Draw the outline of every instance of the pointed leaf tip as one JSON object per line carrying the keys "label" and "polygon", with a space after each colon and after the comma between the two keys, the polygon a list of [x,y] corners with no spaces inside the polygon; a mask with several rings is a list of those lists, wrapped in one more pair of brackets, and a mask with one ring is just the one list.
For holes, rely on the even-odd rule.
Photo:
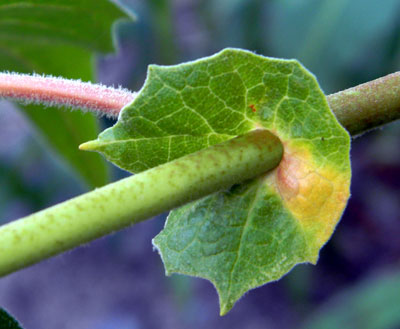
{"label": "pointed leaf tip", "polygon": [[88,151],[93,151],[95,150],[97,145],[96,140],[92,141],[90,141],[83,143],[79,145],[79,150]]}

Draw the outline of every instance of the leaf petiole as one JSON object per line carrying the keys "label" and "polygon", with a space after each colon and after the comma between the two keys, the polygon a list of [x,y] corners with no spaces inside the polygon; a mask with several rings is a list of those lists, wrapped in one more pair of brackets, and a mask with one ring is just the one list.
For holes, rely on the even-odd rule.
{"label": "leaf petiole", "polygon": [[121,88],[117,89],[104,86],[100,84],[93,84],[81,81],[49,76],[33,75],[14,73],[0,73],[0,98],[5,98],[25,103],[44,104],[48,106],[61,106],[92,111],[97,114],[101,114],[116,118],[123,107],[131,102],[135,97],[135,93]]}

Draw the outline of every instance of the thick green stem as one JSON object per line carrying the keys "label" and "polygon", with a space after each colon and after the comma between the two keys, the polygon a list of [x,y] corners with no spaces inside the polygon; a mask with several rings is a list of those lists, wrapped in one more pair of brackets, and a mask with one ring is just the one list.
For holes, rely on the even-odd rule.
{"label": "thick green stem", "polygon": [[349,132],[353,136],[359,135],[367,131],[378,127],[396,120],[400,119],[400,71],[386,76],[357,86],[331,95],[327,97],[329,105],[339,121]]}
{"label": "thick green stem", "polygon": [[189,155],[98,189],[42,211],[0,227],[0,277],[49,257],[158,214],[209,194],[260,175],[276,167],[282,158],[283,146],[277,137],[265,130],[256,130],[247,134]]}

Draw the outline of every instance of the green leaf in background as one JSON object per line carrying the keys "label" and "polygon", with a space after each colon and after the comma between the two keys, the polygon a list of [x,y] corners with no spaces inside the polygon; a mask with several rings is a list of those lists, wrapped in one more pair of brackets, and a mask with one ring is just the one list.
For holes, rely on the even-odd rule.
{"label": "green leaf in background", "polygon": [[360,0],[307,0],[301,1],[281,0],[272,2],[268,8],[269,12],[268,18],[261,22],[264,26],[266,47],[277,57],[292,56],[297,58],[317,75],[325,91],[331,93],[344,88],[344,70],[351,73],[364,65],[368,66],[368,70],[364,70],[365,77],[376,78],[380,70],[379,65],[387,65],[387,60],[385,52],[387,41],[398,20],[399,0],[368,1]]}
{"label": "green leaf in background", "polygon": [[288,272],[295,264],[306,262],[316,263],[320,249],[330,237],[343,211],[349,195],[350,173],[349,151],[351,138],[334,117],[314,77],[295,60],[282,60],[263,57],[244,50],[226,49],[213,56],[189,63],[169,67],[151,66],[146,83],[134,102],[123,110],[116,125],[102,133],[97,140],[83,144],[84,149],[100,151],[109,159],[126,170],[137,172],[150,168],[258,128],[267,128],[282,140],[285,150],[283,160],[276,170],[252,181],[215,194],[171,212],[165,228],[154,240],[154,244],[160,252],[168,274],[175,272],[206,278],[215,285],[220,298],[221,314],[228,312],[236,301],[248,290],[277,279]]}
{"label": "green leaf in background", "polygon": [[[110,52],[114,50],[111,32],[111,27],[116,20],[129,17],[112,2],[105,0],[3,0],[0,5],[0,71],[11,71],[29,73],[42,73],[89,81],[93,79],[93,52]],[[92,186],[104,185],[108,181],[107,167],[102,159],[92,154],[84,154],[78,150],[78,144],[97,135],[99,128],[97,119],[89,114],[74,113],[52,108],[44,109],[40,106],[28,105],[22,107],[44,138],[75,170],[82,177]]]}
{"label": "green leaf in background", "polygon": [[3,309],[0,309],[0,329],[22,329],[22,328],[16,320],[11,316]]}
{"label": "green leaf in background", "polygon": [[397,269],[388,272],[373,276],[366,280],[341,292],[329,300],[309,316],[309,320],[300,328],[309,329],[335,329],[339,328],[354,329],[396,329],[400,328],[400,305],[399,301],[400,291],[400,271]]}

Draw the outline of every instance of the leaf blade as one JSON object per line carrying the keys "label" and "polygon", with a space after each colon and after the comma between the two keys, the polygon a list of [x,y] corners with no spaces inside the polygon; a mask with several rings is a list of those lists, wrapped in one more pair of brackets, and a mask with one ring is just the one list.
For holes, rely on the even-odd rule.
{"label": "leaf blade", "polygon": [[[100,151],[113,162],[129,171],[138,172],[216,143],[258,128],[268,129],[280,138],[285,150],[282,161],[276,169],[255,180],[215,194],[177,210],[172,211],[164,229],[154,240],[154,244],[160,253],[168,274],[174,272],[208,278],[216,287],[220,298],[221,314],[225,314],[246,291],[281,277],[297,264],[305,262],[316,263],[320,249],[327,242],[340,218],[348,199],[351,173],[349,160],[350,136],[340,125],[331,111],[315,77],[294,60],[281,60],[259,56],[247,51],[235,49],[225,49],[216,55],[193,62],[170,67],[152,67],[145,85],[133,103],[123,110],[116,125],[102,133],[96,141],[84,144],[85,148]],[[214,226],[206,232],[211,236],[218,234],[234,240],[222,240],[215,245],[204,238],[181,256],[169,245],[172,235],[176,243],[195,237],[190,218],[201,220],[203,227]],[[264,251],[272,263],[261,271],[257,269],[265,259],[252,243],[257,237],[252,228],[255,221],[254,209],[263,214],[258,221],[268,228],[264,236],[292,237],[284,241],[285,249],[270,240]],[[224,257],[204,263],[202,251],[218,249]],[[237,217],[241,230],[239,235],[231,230],[229,221]],[[246,190],[254,188],[263,196],[246,199]],[[236,246],[236,256],[232,259],[232,245]],[[214,222],[229,223],[224,225],[209,224]],[[247,257],[240,257],[244,249]],[[240,191],[236,200],[234,191]],[[284,222],[284,229],[279,227]]]}
{"label": "leaf blade", "polygon": [[[211,281],[217,289],[220,301],[221,315],[225,315],[233,306],[234,302],[240,298],[245,292],[262,285],[267,281],[273,281],[277,280],[289,271],[296,263],[315,262],[315,256],[309,253],[307,243],[296,220],[284,210],[279,199],[258,180],[254,180],[252,183],[240,185],[228,191],[217,193],[198,202],[193,203],[172,212],[169,216],[164,230],[153,240],[153,244],[160,253],[165,265],[167,274],[180,273],[203,277]],[[188,236],[187,230],[193,230],[193,225],[197,229],[192,245],[181,246],[188,241],[180,240],[182,236]],[[285,248],[291,256],[284,261],[278,256]],[[271,233],[271,227],[284,233],[278,237]],[[275,212],[272,217],[271,202],[283,213]],[[202,222],[198,221],[195,225],[191,222],[191,218],[203,218]],[[182,252],[175,250],[182,248]]]}

